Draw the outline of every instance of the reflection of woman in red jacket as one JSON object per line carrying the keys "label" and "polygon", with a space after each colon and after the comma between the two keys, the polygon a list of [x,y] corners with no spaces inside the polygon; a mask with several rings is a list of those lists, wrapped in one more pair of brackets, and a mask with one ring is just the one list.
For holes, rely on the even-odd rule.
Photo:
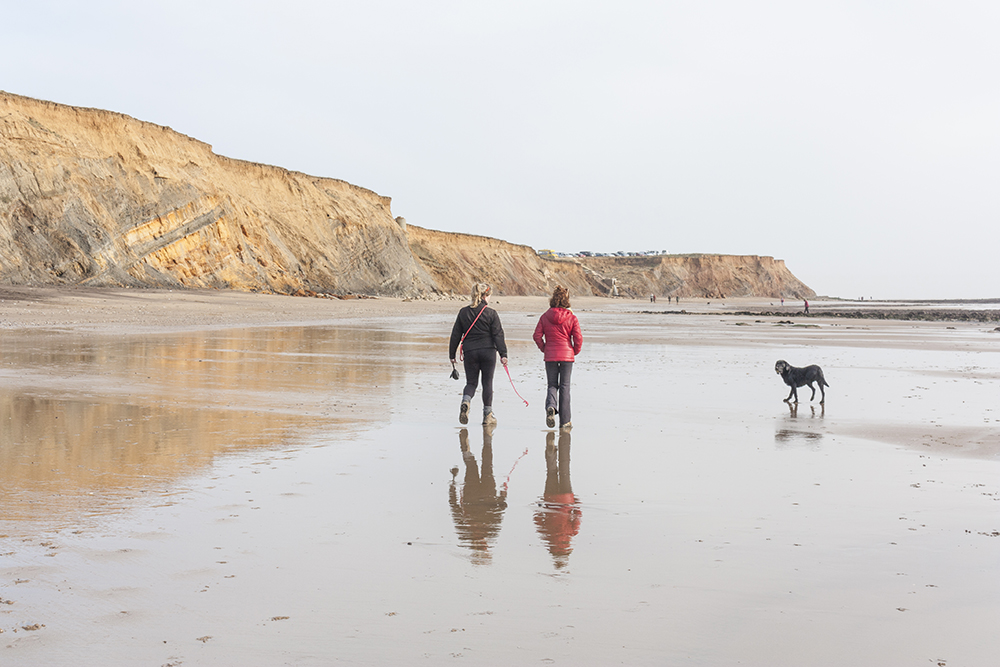
{"label": "reflection of woman in red jacket", "polygon": [[545,456],[547,472],[544,495],[535,512],[534,519],[537,529],[552,556],[556,568],[560,569],[566,566],[572,550],[572,540],[580,531],[581,511],[577,499],[573,493],[570,478],[570,431],[560,431],[558,449],[555,444],[555,433],[551,431],[546,434],[547,439]]}
{"label": "reflection of woman in red jacket", "polygon": [[550,308],[540,318],[533,334],[533,339],[538,347],[544,354],[548,386],[546,401],[546,423],[549,428],[555,427],[555,415],[559,414],[560,428],[571,428],[570,389],[570,381],[575,355],[580,353],[582,346],[582,335],[578,320],[571,310],[568,292],[564,287],[557,285],[550,300]]}

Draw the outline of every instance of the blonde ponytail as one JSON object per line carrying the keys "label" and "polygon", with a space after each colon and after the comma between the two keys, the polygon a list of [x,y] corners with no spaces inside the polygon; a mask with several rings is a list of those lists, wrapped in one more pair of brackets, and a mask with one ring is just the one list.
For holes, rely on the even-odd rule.
{"label": "blonde ponytail", "polygon": [[491,285],[484,283],[475,283],[472,288],[471,301],[471,306],[474,308],[484,301],[491,293]]}

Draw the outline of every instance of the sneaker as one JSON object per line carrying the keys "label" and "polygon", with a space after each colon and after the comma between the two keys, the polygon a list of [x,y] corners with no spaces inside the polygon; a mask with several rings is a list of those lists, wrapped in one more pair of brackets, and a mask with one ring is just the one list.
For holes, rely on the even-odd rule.
{"label": "sneaker", "polygon": [[483,420],[483,426],[494,426],[497,424],[497,420],[493,412],[489,412],[484,415]]}
{"label": "sneaker", "polygon": [[555,428],[555,407],[546,407],[546,426],[549,428]]}
{"label": "sneaker", "polygon": [[461,403],[459,418],[460,423],[464,425],[468,423],[468,414],[470,407],[470,403],[465,401]]}
{"label": "sneaker", "polygon": [[566,422],[566,423],[561,425],[559,429],[567,431],[572,429],[572,423],[570,422]]}

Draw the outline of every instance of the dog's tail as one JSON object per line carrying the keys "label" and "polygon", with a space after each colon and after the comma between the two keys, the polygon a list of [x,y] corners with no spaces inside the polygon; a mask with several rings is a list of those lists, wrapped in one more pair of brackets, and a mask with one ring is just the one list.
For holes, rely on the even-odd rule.
{"label": "dog's tail", "polygon": [[830,387],[829,383],[825,380],[825,378],[821,373],[819,380],[821,384],[827,387]]}

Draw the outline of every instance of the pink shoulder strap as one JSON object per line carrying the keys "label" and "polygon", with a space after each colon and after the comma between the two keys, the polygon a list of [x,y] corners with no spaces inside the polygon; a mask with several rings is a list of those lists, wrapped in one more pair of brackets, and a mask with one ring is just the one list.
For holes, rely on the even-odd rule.
{"label": "pink shoulder strap", "polygon": [[459,345],[459,359],[464,361],[463,343],[465,338],[469,333],[474,325],[481,315],[485,310],[487,306],[485,303],[476,316],[469,328],[462,336]]}

